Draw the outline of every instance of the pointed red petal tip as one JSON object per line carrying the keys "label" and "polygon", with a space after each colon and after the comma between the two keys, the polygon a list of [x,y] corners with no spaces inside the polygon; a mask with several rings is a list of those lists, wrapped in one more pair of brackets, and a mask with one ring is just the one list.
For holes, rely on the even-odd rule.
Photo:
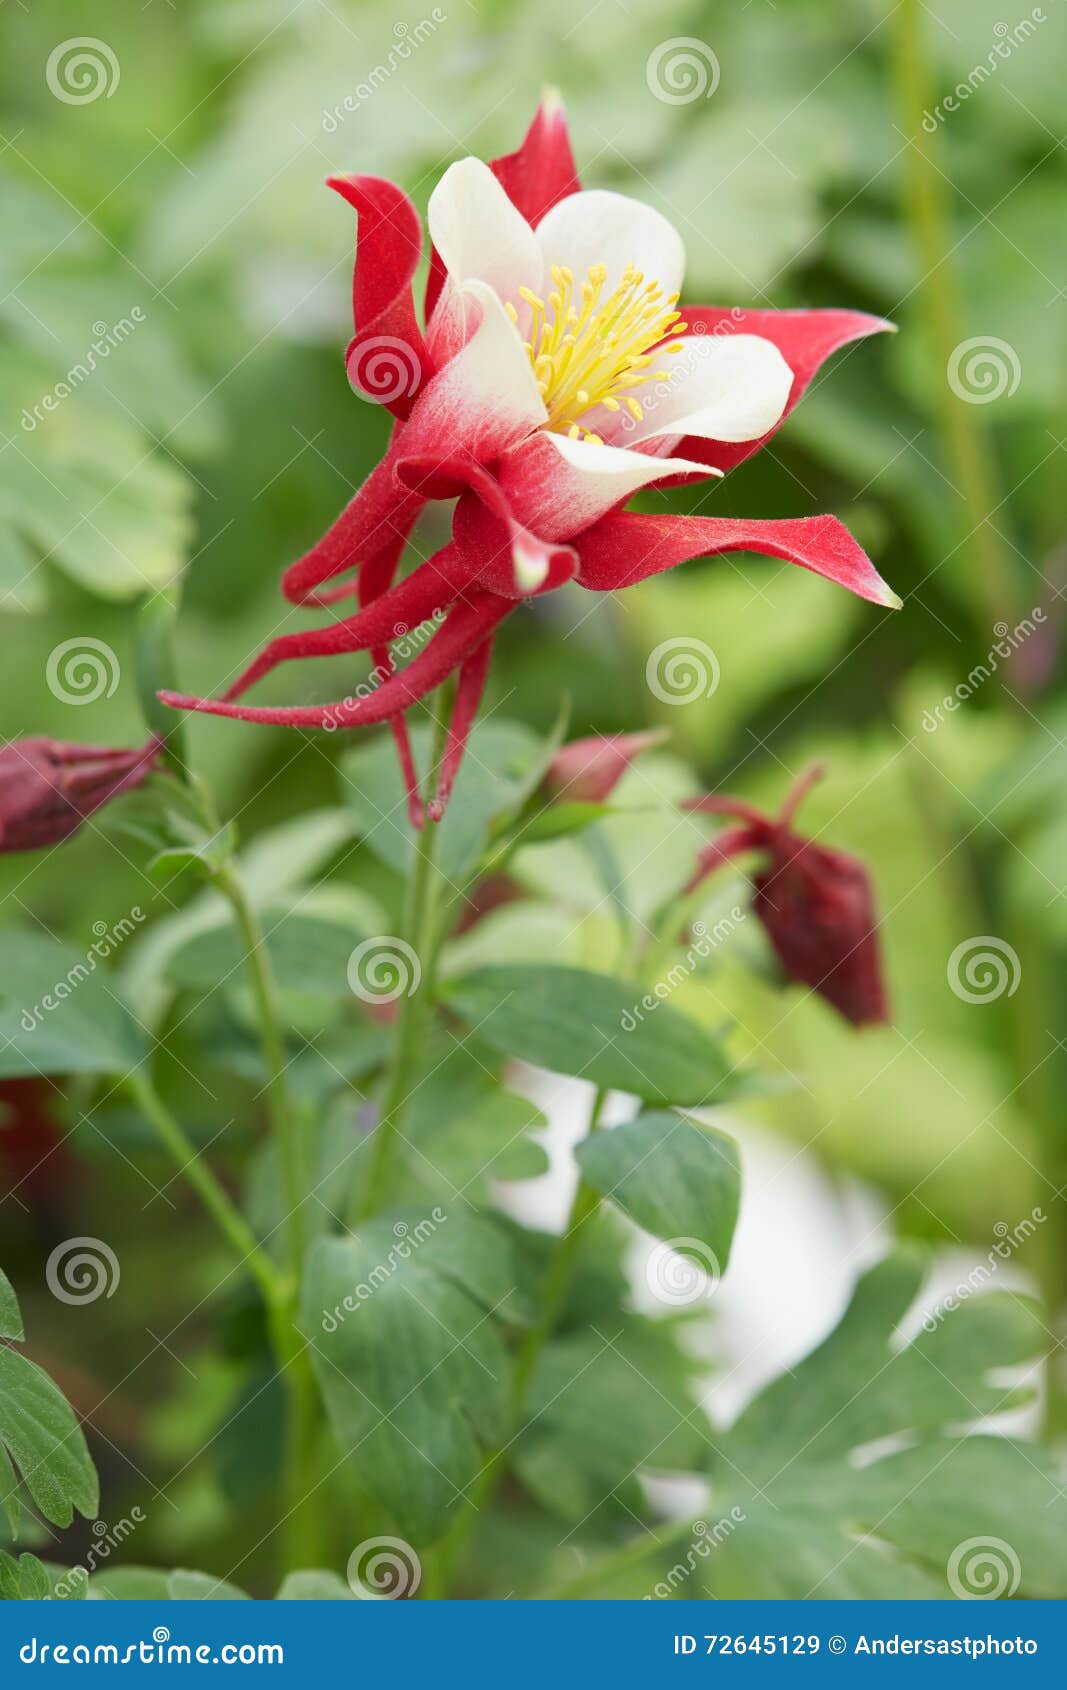
{"label": "pointed red petal tip", "polygon": [[543,93],[533,119],[520,147],[514,152],[492,161],[490,167],[516,207],[532,225],[536,225],[557,202],[581,190],[570,141],[562,97],[556,88],[546,88]]}
{"label": "pointed red petal tip", "polygon": [[696,557],[744,551],[781,558],[843,586],[865,600],[891,608],[901,608],[901,601],[882,579],[864,550],[838,520],[830,515],[784,519],[741,519],[625,512],[611,512],[579,536],[581,559],[579,584],[593,591],[618,591]]}

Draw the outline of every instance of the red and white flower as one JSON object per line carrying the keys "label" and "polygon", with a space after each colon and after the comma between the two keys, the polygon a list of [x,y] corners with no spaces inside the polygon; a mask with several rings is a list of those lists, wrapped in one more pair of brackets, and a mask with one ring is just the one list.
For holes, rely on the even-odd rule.
{"label": "red and white flower", "polygon": [[[433,247],[423,330],[416,315],[411,282],[422,250],[418,216],[402,190],[376,177],[354,176],[330,180],[358,214],[353,300],[356,331],[346,359],[352,385],[386,405],[397,419],[386,455],[324,538],[283,576],[283,592],[293,603],[327,605],[355,592],[359,610],[318,630],[284,636],[270,643],[219,701],[161,694],[169,704],[260,722],[345,728],[393,721],[416,813],[417,790],[403,712],[456,670],[459,683],[434,812],[443,809],[484,687],[495,628],[520,600],[573,581],[594,591],[616,591],[692,557],[745,549],[793,561],[883,606],[899,603],[847,530],[831,516],[775,521],[626,513],[625,502],[638,490],[719,477],[767,442],[827,356],[846,343],[891,326],[862,312],[832,310],[778,312],[679,306],[686,257],[682,237],[660,212],[618,193],[579,187],[561,106],[546,98],[519,150],[488,165],[470,157],[450,166],[429,200],[428,223]],[[373,694],[325,707],[260,708],[237,702],[255,681],[286,659],[367,650],[387,676]],[[427,499],[456,498],[451,543],[397,584],[393,583],[405,542]],[[392,669],[390,645],[398,633],[443,614],[441,629],[403,672]]]}

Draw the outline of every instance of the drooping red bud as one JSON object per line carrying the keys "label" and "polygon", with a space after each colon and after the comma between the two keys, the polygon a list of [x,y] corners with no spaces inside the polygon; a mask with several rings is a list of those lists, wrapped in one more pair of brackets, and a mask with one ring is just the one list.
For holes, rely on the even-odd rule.
{"label": "drooping red bud", "polygon": [[743,824],[726,830],[701,853],[691,888],[732,857],[754,849],[767,854],[768,864],[754,879],[753,909],[764,928],[787,977],[818,992],[855,1026],[889,1020],[889,1007],[881,963],[872,888],[866,867],[853,855],[806,840],[792,830],[791,822],[802,799],[823,771],[816,767],[801,777],[791,791],[778,818],[770,818],[741,801],[713,796],[687,802],[685,809],[731,816]]}
{"label": "drooping red bud", "polygon": [[551,794],[574,802],[602,803],[608,798],[634,759],[646,750],[663,743],[670,736],[664,728],[632,733],[582,738],[561,747],[552,760],[545,774],[545,786]]}
{"label": "drooping red bud", "polygon": [[140,784],[148,775],[159,753],[159,742],[154,739],[139,748],[116,749],[70,744],[39,736],[10,741],[0,749],[0,853],[38,849],[64,841],[95,811],[119,794]]}

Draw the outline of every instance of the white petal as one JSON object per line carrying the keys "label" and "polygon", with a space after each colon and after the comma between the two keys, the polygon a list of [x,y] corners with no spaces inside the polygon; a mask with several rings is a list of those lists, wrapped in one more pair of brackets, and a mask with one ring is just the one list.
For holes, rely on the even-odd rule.
{"label": "white petal", "polygon": [[481,459],[501,453],[544,423],[547,413],[519,334],[493,289],[480,281],[469,281],[457,297],[477,323],[465,345],[427,386],[404,429],[405,454],[415,457],[425,452],[441,457],[451,449]]}
{"label": "white petal", "polygon": [[518,288],[523,285],[539,292],[544,271],[540,248],[533,230],[511,201],[486,164],[471,156],[450,166],[430,196],[427,219],[430,235],[453,283],[460,286],[472,278],[490,284],[501,298],[518,303]]}
{"label": "white petal", "polygon": [[617,284],[626,264],[635,264],[648,281],[657,281],[666,295],[680,291],[685,267],[685,250],[681,237],[670,222],[653,208],[623,195],[603,190],[586,190],[567,197],[550,210],[537,226],[536,234],[547,265],[556,264],[570,267],[578,284],[592,265],[602,263],[609,269],[605,295]]}
{"label": "white petal", "polygon": [[660,457],[542,430],[520,444],[502,459],[498,478],[519,522],[548,542],[561,541],[582,530],[639,489],[673,474],[690,473],[706,477],[720,474],[709,466],[681,458]]}
{"label": "white petal", "polygon": [[633,391],[644,412],[644,419],[631,427],[624,423],[625,438],[633,444],[665,435],[677,437],[692,436],[723,442],[739,442],[758,439],[778,422],[786,406],[794,375],[773,342],[750,334],[718,335],[682,335],[680,339],[683,351],[663,354],[660,366],[668,372],[668,380],[649,383]]}

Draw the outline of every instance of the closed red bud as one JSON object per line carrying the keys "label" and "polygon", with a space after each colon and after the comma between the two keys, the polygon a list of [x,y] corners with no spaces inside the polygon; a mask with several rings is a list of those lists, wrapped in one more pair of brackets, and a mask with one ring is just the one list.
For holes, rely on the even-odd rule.
{"label": "closed red bud", "polygon": [[663,743],[669,736],[666,730],[655,729],[634,733],[582,738],[562,747],[551,761],[545,777],[545,785],[551,794],[574,802],[601,803],[608,798],[634,759],[644,751]]}
{"label": "closed red bud", "polygon": [[691,887],[731,857],[753,850],[763,852],[769,861],[754,881],[753,910],[763,926],[787,977],[818,992],[854,1025],[888,1022],[889,1009],[880,956],[872,888],[866,866],[849,854],[808,841],[793,831],[791,824],[798,805],[822,771],[816,768],[798,780],[778,818],[771,818],[736,800],[714,797],[687,802],[686,809],[728,815],[742,824],[725,831],[701,853]]}
{"label": "closed red bud", "polygon": [[40,736],[10,741],[0,749],[0,852],[35,850],[62,842],[75,832],[88,816],[122,792],[137,786],[146,778],[158,757],[159,743],[155,739],[138,748],[116,749],[69,744]]}

